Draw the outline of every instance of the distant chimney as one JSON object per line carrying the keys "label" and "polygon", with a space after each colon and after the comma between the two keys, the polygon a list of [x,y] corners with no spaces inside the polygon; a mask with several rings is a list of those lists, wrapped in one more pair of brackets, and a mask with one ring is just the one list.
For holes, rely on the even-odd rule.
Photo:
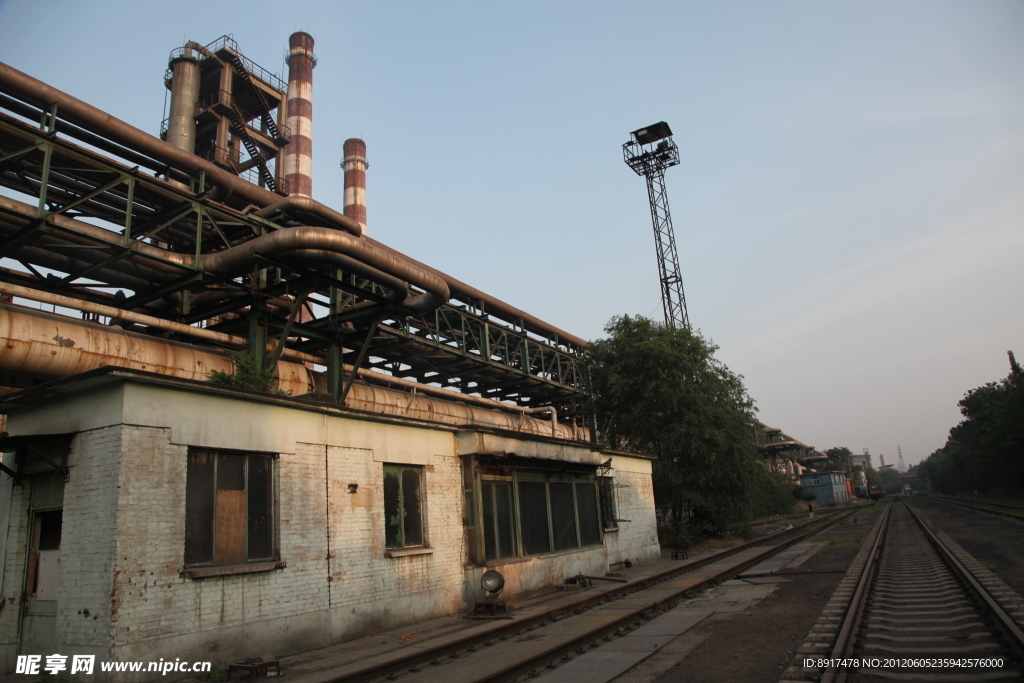
{"label": "distant chimney", "polygon": [[368,167],[365,141],[352,137],[344,142],[344,157],[341,163],[344,173],[344,215],[360,223],[366,235],[366,171]]}
{"label": "distant chimney", "polygon": [[287,109],[287,125],[290,129],[290,142],[285,148],[285,175],[288,195],[312,196],[312,73],[317,61],[313,52],[314,38],[305,32],[295,32],[289,38],[289,51],[287,59],[289,70]]}

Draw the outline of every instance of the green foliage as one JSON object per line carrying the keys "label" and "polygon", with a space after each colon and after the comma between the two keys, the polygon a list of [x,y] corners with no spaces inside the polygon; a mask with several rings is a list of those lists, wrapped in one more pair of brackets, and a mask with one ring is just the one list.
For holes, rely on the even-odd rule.
{"label": "green foliage", "polygon": [[599,437],[608,447],[655,454],[654,487],[656,505],[667,528],[678,528],[684,521],[698,528],[718,534],[732,524],[747,522],[757,510],[756,491],[765,473],[751,435],[755,410],[741,379],[713,356],[718,347],[694,330],[672,328],[641,317],[613,317],[605,329],[610,337],[592,343],[590,349]]}
{"label": "green foliage", "polygon": [[964,420],[950,430],[946,444],[922,463],[918,471],[918,478],[925,481],[930,489],[948,492],[977,490],[982,491],[1006,491],[1019,492],[1024,490],[1024,371],[1009,351],[1010,375],[998,382],[993,382],[969,391],[959,403]]}
{"label": "green foliage", "polygon": [[230,373],[215,370],[210,372],[209,381],[223,385],[281,395],[288,395],[290,394],[276,387],[277,379],[273,369],[261,368],[256,358],[244,349],[230,353],[234,372]]}
{"label": "green foliage", "polygon": [[900,480],[899,474],[895,469],[887,468],[878,472],[880,483],[883,493],[888,494],[896,494],[901,492],[902,488],[902,484]]}
{"label": "green foliage", "polygon": [[801,500],[801,487],[794,483],[784,474],[765,471],[756,481],[752,496],[753,507],[752,511],[753,517],[758,518],[774,515],[783,515],[792,512],[795,504]]}
{"label": "green foliage", "polygon": [[823,452],[829,459],[829,467],[832,471],[852,473],[852,461],[853,453],[849,448],[843,447],[834,447]]}

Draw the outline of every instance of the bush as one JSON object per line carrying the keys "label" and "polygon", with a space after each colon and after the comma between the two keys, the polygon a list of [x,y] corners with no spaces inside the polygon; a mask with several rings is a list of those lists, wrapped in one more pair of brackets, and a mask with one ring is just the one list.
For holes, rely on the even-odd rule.
{"label": "bush", "polygon": [[274,369],[259,367],[256,357],[244,350],[239,350],[231,353],[233,372],[229,373],[215,370],[209,373],[209,381],[228,386],[281,395],[290,395],[290,392],[286,392],[278,388]]}

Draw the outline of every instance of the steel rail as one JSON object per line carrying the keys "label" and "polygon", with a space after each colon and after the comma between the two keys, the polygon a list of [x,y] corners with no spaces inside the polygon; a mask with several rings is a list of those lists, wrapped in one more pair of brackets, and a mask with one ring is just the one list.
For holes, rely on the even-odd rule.
{"label": "steel rail", "polygon": [[[867,600],[869,589],[877,567],[877,562],[885,539],[892,508],[892,501],[887,506],[880,524],[848,610],[830,657],[831,662],[841,661],[844,657],[852,652],[855,632],[860,623]],[[846,668],[832,664],[823,671],[821,683],[833,683],[844,680],[846,676]]]}
{"label": "steel rail", "polygon": [[641,580],[538,613],[530,617],[499,625],[470,636],[398,657],[382,664],[371,665],[347,674],[325,679],[320,683],[362,683],[384,678],[391,680],[401,674],[418,672],[424,666],[459,657],[462,651],[472,652],[479,646],[492,644],[495,639],[503,639],[513,632],[533,629],[582,612],[596,605],[646,589],[660,583],[795,531],[805,532],[769,548],[763,553],[693,585],[675,591],[667,597],[654,601],[632,611],[611,622],[547,649],[535,657],[511,665],[500,671],[487,674],[481,681],[510,680],[579,647],[582,643],[615,631],[648,615],[653,616],[691,594],[703,590],[764,560],[811,535],[820,532],[860,509],[834,513],[791,529],[785,529],[730,549],[711,554],[682,567],[674,567]]}
{"label": "steel rail", "polygon": [[[974,504],[941,496],[928,496],[927,499],[950,505],[954,505],[969,509],[980,511],[1012,519],[1020,520],[1024,520],[1024,506],[1018,506],[1005,504],[984,502],[978,501]],[[1007,510],[1015,510],[1019,512],[997,510],[981,507],[983,505],[1007,508]]]}
{"label": "steel rail", "polygon": [[910,505],[904,505],[908,510],[929,541],[948,565],[965,581],[998,621],[1006,633],[1013,640],[1012,645],[1024,654],[1024,633],[1021,629],[967,567],[959,560],[948,546],[944,543],[939,538]]}
{"label": "steel rail", "polygon": [[[832,664],[822,672],[821,683],[845,683],[850,668],[844,665],[852,660],[856,635],[863,617],[877,565],[877,561],[885,542],[892,506],[890,502],[883,519],[844,619],[834,647],[829,658]],[[974,593],[999,623],[1014,648],[1024,653],[1024,633],[966,566],[961,563],[952,552],[924,522],[920,516],[901,496],[901,501],[922,532],[944,562]]]}

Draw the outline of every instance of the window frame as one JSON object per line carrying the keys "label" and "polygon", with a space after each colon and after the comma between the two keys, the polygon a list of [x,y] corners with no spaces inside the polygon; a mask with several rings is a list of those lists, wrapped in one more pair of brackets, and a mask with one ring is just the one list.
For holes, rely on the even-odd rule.
{"label": "window frame", "polygon": [[[196,447],[189,447],[186,463],[185,514],[185,542],[182,575],[189,578],[244,573],[282,568],[287,565],[280,561],[279,531],[278,478],[278,454],[253,451]],[[244,481],[245,537],[244,560],[240,562],[217,561],[217,506],[218,480],[217,473],[221,456],[245,459],[242,470]],[[212,473],[207,482],[212,492],[208,525],[211,560],[189,560],[190,524],[190,510],[203,504],[196,499],[191,499],[189,492],[189,477],[193,466],[193,459],[198,459],[202,453],[213,459]],[[257,459],[265,459],[267,472],[266,517],[269,529],[265,531],[270,548],[269,553],[250,558],[250,544],[252,537],[250,498],[250,463]]]}
{"label": "window frame", "polygon": [[619,530],[617,487],[614,476],[597,476],[599,513],[603,532],[615,532]]}
{"label": "window frame", "polygon": [[[422,465],[417,465],[402,463],[392,463],[384,462],[381,471],[385,541],[384,546],[386,555],[397,557],[408,551],[425,550],[430,549],[428,533],[426,501],[426,468]],[[405,521],[407,514],[404,508],[404,501],[405,495],[403,483],[403,471],[415,471],[417,475],[417,487],[419,494],[419,516],[420,542],[413,544],[405,543],[406,535]],[[388,545],[388,504],[386,492],[386,478],[389,467],[398,471],[398,502],[403,526],[400,532],[402,543],[397,545]]]}
{"label": "window frame", "polygon": [[[520,560],[526,558],[565,553],[597,548],[604,545],[604,531],[598,478],[596,474],[556,472],[524,468],[512,470],[510,474],[500,475],[481,472],[479,483],[481,504],[480,510],[481,514],[479,529],[482,535],[480,546],[482,564],[488,565]],[[514,524],[513,552],[510,556],[491,557],[487,549],[491,535],[496,533],[495,544],[501,539],[500,529],[496,531],[497,515],[491,514],[493,528],[489,528],[485,518],[483,488],[498,483],[511,483]],[[521,483],[540,482],[544,483],[545,514],[547,521],[547,532],[548,549],[542,552],[527,552],[524,539],[522,507]],[[572,522],[574,526],[575,544],[568,547],[556,548],[555,521],[551,484],[569,484],[572,496]],[[584,544],[584,531],[581,525],[580,497],[577,487],[588,485],[594,488],[592,522],[596,528],[597,542]],[[492,505],[496,505],[496,496],[491,496]]]}

